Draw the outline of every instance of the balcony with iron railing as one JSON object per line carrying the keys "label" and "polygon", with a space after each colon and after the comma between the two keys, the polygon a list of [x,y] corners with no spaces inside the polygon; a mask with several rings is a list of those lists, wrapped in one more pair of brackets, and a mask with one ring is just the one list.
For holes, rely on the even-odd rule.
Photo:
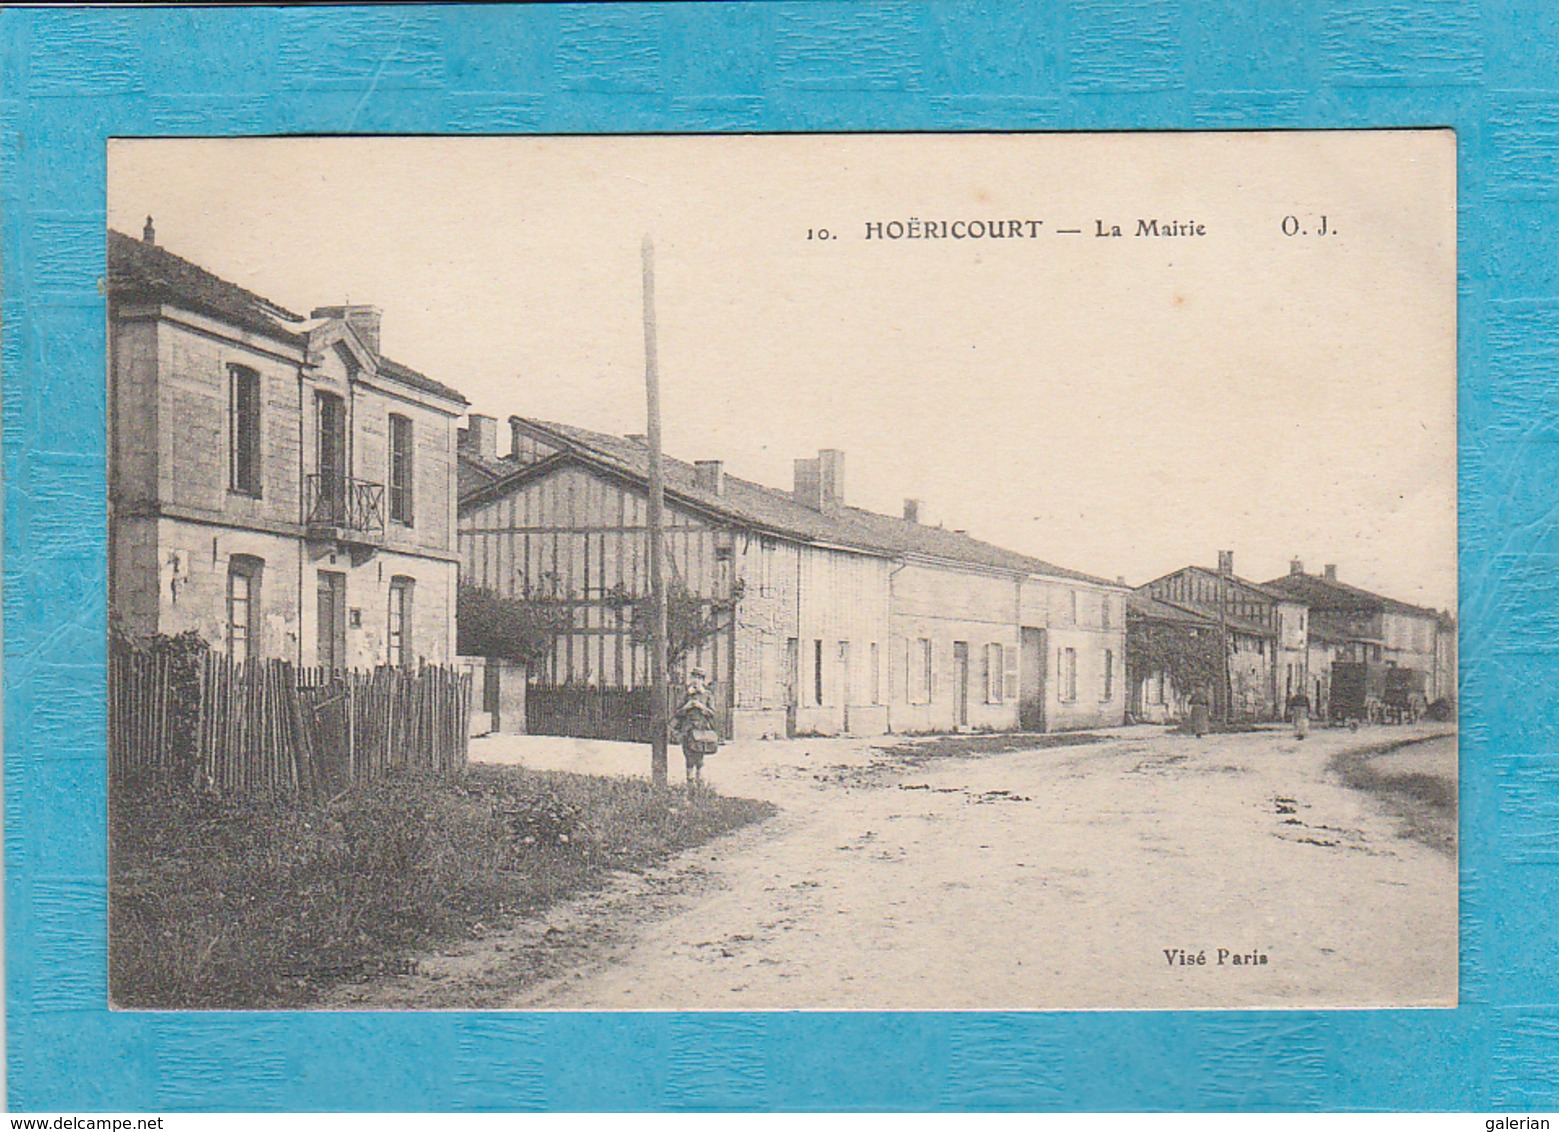
{"label": "balcony with iron railing", "polygon": [[339,542],[375,545],[382,542],[385,529],[385,485],[328,473],[315,473],[305,476],[304,523],[311,538],[328,538]]}

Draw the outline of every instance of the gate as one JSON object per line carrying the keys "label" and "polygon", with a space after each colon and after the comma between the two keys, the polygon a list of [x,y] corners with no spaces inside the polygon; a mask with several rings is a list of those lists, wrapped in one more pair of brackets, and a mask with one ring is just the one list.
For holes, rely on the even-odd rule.
{"label": "gate", "polygon": [[[554,686],[530,685],[526,692],[525,707],[527,734],[649,743],[651,736],[651,689],[565,685]],[[721,681],[710,684],[710,699],[715,708],[717,728],[723,739],[731,737],[731,718],[725,686]],[[673,688],[673,704],[668,713],[668,720],[680,698]]]}
{"label": "gate", "polygon": [[305,720],[310,724],[318,786],[331,798],[347,789],[352,781],[351,700],[344,680],[328,677],[321,680],[316,671],[314,684],[300,680],[298,691]]}

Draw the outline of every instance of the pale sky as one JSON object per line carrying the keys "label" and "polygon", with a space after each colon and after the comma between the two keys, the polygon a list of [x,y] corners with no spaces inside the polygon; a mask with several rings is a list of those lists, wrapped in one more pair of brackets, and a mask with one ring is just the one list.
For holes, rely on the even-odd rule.
{"label": "pale sky", "polygon": [[[843,448],[848,502],[896,515],[905,497],[924,498],[933,521],[1066,566],[1138,584],[1232,547],[1238,574],[1260,581],[1284,573],[1295,555],[1313,572],[1336,562],[1341,579],[1415,603],[1455,608],[1455,154],[1450,132],[145,140],[110,143],[109,224],[135,236],[151,213],[161,246],[298,312],[349,301],[381,306],[385,353],[463,391],[477,410],[499,417],[502,449],[511,412],[618,433],[644,431],[640,239],[655,239],[665,451],[684,459],[723,458],[730,473],[788,489],[793,458]],[[1041,220],[1034,239],[865,239],[868,223],[910,220]],[[1203,237],[1135,237],[1139,218],[1203,223]],[[1121,239],[1095,237],[1097,221],[1123,229]],[[1305,234],[1282,233],[1288,215]]]}

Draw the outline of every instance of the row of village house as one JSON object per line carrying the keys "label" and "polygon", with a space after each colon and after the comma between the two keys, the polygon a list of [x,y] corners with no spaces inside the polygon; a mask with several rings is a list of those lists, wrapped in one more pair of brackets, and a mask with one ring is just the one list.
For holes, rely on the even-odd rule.
{"label": "row of village house", "polygon": [[[456,590],[460,579],[512,597],[540,584],[573,602],[573,626],[528,677],[533,687],[641,689],[648,681],[648,659],[620,599],[646,590],[646,445],[641,441],[513,416],[502,456],[494,418],[469,413],[461,393],[380,353],[380,311],[368,305],[323,307],[301,317],[159,248],[150,221],[141,239],[110,232],[110,586],[115,621],[131,635],[193,631],[239,660],[268,655],[331,668],[455,661]],[[1232,714],[1272,718],[1299,686],[1324,710],[1330,661],[1354,657],[1423,669],[1434,699],[1454,694],[1454,627],[1433,613],[1301,571],[1259,585],[1237,577],[1227,555],[1215,571],[1190,566],[1135,590],[921,522],[918,503],[907,501],[902,517],[876,514],[846,503],[843,453],[830,450],[797,462],[790,491],[727,476],[719,461],[666,461],[667,549],[673,580],[706,599],[736,598],[734,610],[682,665],[709,673],[727,734],[751,736],[971,729],[1065,730],[1174,716],[1188,694],[1158,673],[1127,679],[1128,634],[1144,624],[1223,636],[1228,649],[1227,696]],[[486,680],[485,696],[506,730],[524,725],[499,707],[500,681]]]}

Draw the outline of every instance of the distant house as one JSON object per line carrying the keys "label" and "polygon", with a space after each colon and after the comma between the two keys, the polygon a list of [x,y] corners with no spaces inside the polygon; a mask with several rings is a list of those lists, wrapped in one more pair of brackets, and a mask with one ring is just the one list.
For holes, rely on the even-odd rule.
{"label": "distant house", "polygon": [[1322,644],[1329,660],[1366,662],[1419,671],[1425,675],[1425,697],[1431,702],[1456,695],[1456,634],[1454,617],[1348,585],[1338,580],[1336,565],[1326,565],[1320,575],[1306,574],[1300,559],[1293,560],[1289,574],[1264,583],[1264,587],[1306,604],[1311,611],[1312,636]]}
{"label": "distant house", "polygon": [[[733,735],[854,734],[970,728],[1055,730],[1122,723],[1127,695],[1124,670],[1125,587],[918,521],[918,504],[907,502],[903,518],[876,514],[845,504],[843,453],[829,450],[796,462],[792,491],[778,490],[727,475],[721,462],[665,460],[668,577],[692,594],[735,608],[681,668],[702,667],[711,678],[723,729]],[[461,456],[460,548],[464,580],[512,596],[543,582],[573,602],[575,622],[537,672],[532,704],[545,703],[547,689],[641,690],[649,684],[648,654],[622,607],[622,596],[647,593],[646,487],[649,452],[643,441],[517,417],[510,418],[510,452],[498,456],[491,418],[472,415]]]}
{"label": "distant house", "polygon": [[214,648],[240,661],[269,657],[334,668],[449,661],[454,657],[456,424],[466,402],[460,393],[380,354],[380,311],[366,306],[318,308],[308,320],[158,247],[149,221],[143,239],[109,232],[109,571],[111,608],[117,622],[133,635],[195,631]]}
{"label": "distant house", "polygon": [[1220,551],[1217,570],[1191,565],[1138,587],[1141,594],[1185,608],[1211,620],[1227,641],[1228,671],[1225,686],[1213,688],[1213,713],[1252,720],[1281,718],[1289,698],[1300,688],[1308,688],[1309,662],[1309,614],[1306,602],[1284,592],[1238,577],[1234,572],[1232,551]]}
{"label": "distant house", "polygon": [[1132,663],[1133,654],[1152,656],[1159,647],[1193,654],[1205,643],[1210,643],[1209,652],[1218,646],[1219,628],[1217,620],[1186,606],[1160,600],[1142,592],[1131,592],[1126,597],[1128,663],[1131,682],[1128,716],[1137,722],[1166,723],[1184,718],[1188,714],[1190,697],[1199,690],[1211,695],[1217,683],[1209,679],[1205,688],[1193,687],[1194,681],[1180,677],[1165,663]]}

